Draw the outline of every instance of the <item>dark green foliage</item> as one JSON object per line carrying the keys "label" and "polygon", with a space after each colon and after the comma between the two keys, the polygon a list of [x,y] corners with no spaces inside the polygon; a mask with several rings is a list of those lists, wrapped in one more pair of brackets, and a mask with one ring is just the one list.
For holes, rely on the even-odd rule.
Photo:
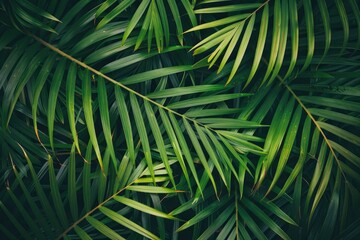
{"label": "dark green foliage", "polygon": [[0,5],[0,134],[0,233],[2,239],[179,239],[352,239],[360,236],[360,102],[360,12],[357,0],[302,1],[282,0],[265,1],[183,0],[85,0],[79,1],[1,0]]}

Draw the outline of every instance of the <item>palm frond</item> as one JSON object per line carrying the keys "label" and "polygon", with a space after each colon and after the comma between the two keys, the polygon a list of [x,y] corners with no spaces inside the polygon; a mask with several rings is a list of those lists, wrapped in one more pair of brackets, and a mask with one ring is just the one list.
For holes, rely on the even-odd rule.
{"label": "palm frond", "polygon": [[[314,57],[318,56],[324,58],[328,54],[329,49],[340,48],[342,53],[347,49],[352,48],[352,43],[359,41],[359,35],[350,37],[349,28],[359,29],[358,19],[360,15],[356,12],[354,16],[355,21],[350,21],[348,12],[359,8],[355,0],[345,4],[341,1],[319,2],[303,1],[302,5],[294,1],[278,1],[266,1],[259,3],[243,3],[235,4],[230,1],[225,1],[220,4],[205,1],[200,3],[194,12],[203,17],[204,23],[189,29],[188,32],[212,29],[216,29],[215,33],[208,31],[204,34],[207,36],[193,47],[194,54],[210,54],[206,57],[209,64],[209,68],[217,64],[218,72],[222,71],[227,63],[233,66],[226,83],[228,84],[235,76],[242,64],[249,64],[252,58],[251,70],[247,73],[246,87],[255,76],[262,76],[261,84],[271,83],[279,73],[286,79],[292,75],[305,71],[313,61]],[[335,34],[340,34],[343,40],[342,45],[333,40]],[[339,16],[340,22],[331,23],[330,16]],[[261,63],[264,58],[269,63],[265,69],[261,68]],[[323,29],[324,34],[316,34],[317,29]],[[306,21],[299,21],[302,17]],[[255,48],[255,55],[251,54]],[[236,59],[230,63],[229,59]],[[305,57],[305,62],[300,61]],[[318,51],[315,53],[315,45]]]}
{"label": "palm frond", "polygon": [[[183,45],[183,25],[178,4],[173,0],[168,0],[166,5],[163,1],[157,1],[143,0],[138,6],[134,7],[135,0],[128,0],[120,3],[107,13],[105,13],[116,1],[107,1],[102,4],[96,13],[96,17],[100,17],[101,19],[97,26],[98,30],[103,27],[125,11],[133,12],[123,37],[122,42],[124,44],[132,33],[132,32],[136,31],[138,36],[137,37],[135,45],[135,50],[139,48],[147,35],[148,48],[149,52],[153,44],[151,44],[153,36],[155,37],[156,47],[159,52],[163,51],[164,47],[170,44],[170,35],[175,33],[171,32],[173,26],[176,30],[175,36],[176,35],[181,45]],[[192,10],[192,5],[187,1],[181,1],[183,8],[187,11],[189,19],[193,25],[196,25],[197,21]],[[175,22],[169,22],[169,14],[174,21]],[[141,28],[138,33],[136,30],[140,24]]]}
{"label": "palm frond", "polygon": [[0,219],[9,219],[0,223],[0,233],[8,238],[90,239],[94,238],[135,239],[142,237],[153,239],[220,239],[317,238],[352,237],[359,233],[358,218],[360,152],[359,64],[360,15],[357,1],[250,1],[240,3],[220,0],[188,1],[129,0],[121,1],[80,1],[74,4],[64,1],[4,1],[0,5],[0,11],[3,17],[0,22],[0,155],[2,159],[0,171]]}
{"label": "palm frond", "polygon": [[[86,204],[82,207],[78,205],[76,183],[81,175],[80,168],[75,165],[81,158],[75,156],[75,146],[73,146],[65,168],[61,169],[55,168],[53,160],[49,155],[47,164],[44,166],[50,180],[49,185],[43,183],[43,176],[40,172],[36,173],[27,154],[24,149],[20,146],[29,165],[33,186],[29,188],[25,187],[25,182],[28,182],[28,177],[22,176],[18,173],[16,166],[12,166],[16,177],[13,186],[8,187],[9,196],[20,208],[19,212],[22,216],[15,217],[14,213],[11,213],[2,201],[1,208],[9,218],[13,220],[11,222],[21,236],[26,236],[31,237],[26,232],[34,233],[33,237],[59,238],[68,236],[73,238],[75,233],[80,237],[94,234],[92,228],[86,227],[87,225],[93,227],[107,237],[116,236],[120,238],[118,230],[114,230],[100,222],[105,216],[119,223],[128,230],[121,231],[124,236],[133,232],[146,236],[153,239],[157,239],[157,237],[149,231],[124,216],[134,214],[135,218],[138,214],[132,213],[132,211],[139,211],[153,216],[171,219],[177,219],[172,216],[140,202],[136,193],[147,194],[171,194],[179,192],[170,188],[147,185],[145,179],[150,169],[144,169],[144,165],[138,165],[142,168],[133,169],[132,177],[128,176],[126,185],[112,194],[111,189],[102,186],[102,183],[93,178],[83,179],[90,182],[90,189],[99,191],[103,187],[106,198],[98,199],[98,203],[94,205],[95,201],[92,201],[91,208],[87,209]],[[163,174],[164,164],[154,165],[157,183]],[[59,190],[64,184],[68,186],[67,190],[69,202],[64,202]],[[85,198],[97,198],[93,194],[83,195],[85,201],[91,201],[91,199],[87,200]],[[20,197],[11,192],[24,193],[26,197],[25,201]],[[59,182],[60,175],[68,175],[67,181]],[[93,174],[103,176],[99,166]],[[69,223],[67,213],[72,215],[73,223]],[[32,212],[24,209],[28,203]],[[28,221],[34,217],[37,221]],[[108,208],[110,205],[112,209],[120,209],[115,211]],[[109,159],[109,156],[104,156],[104,159]],[[86,184],[84,184],[84,191],[86,191]],[[88,163],[94,160],[87,159]],[[117,225],[110,224],[113,228]],[[51,226],[47,230],[45,226]],[[99,215],[100,211],[104,216]],[[41,199],[39,203],[36,199]],[[22,222],[22,218],[27,221]],[[44,209],[44,212],[38,209]]]}

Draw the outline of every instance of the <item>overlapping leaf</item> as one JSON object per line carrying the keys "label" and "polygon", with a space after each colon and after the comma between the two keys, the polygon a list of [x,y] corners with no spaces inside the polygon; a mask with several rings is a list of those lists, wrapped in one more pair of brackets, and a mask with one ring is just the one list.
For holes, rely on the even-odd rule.
{"label": "overlapping leaf", "polygon": [[[274,1],[264,1],[257,3],[234,3],[230,1],[224,1],[219,4],[211,1],[202,1],[194,12],[204,18],[205,22],[187,30],[187,32],[216,29],[215,32],[206,32],[204,38],[192,48],[194,55],[205,53],[210,68],[217,63],[218,72],[222,71],[227,64],[231,65],[231,70],[228,74],[227,84],[231,81],[242,66],[251,65],[250,71],[244,71],[247,76],[245,86],[249,84],[256,74],[262,77],[261,84],[271,83],[280,72],[287,78],[296,72],[306,70],[312,62],[315,54],[315,45],[319,50],[323,48],[323,59],[332,45],[344,52],[346,48],[351,48],[349,41],[349,30],[351,22],[348,12],[353,12],[355,20],[353,27],[359,33],[359,24],[358,4],[353,1],[346,3],[339,1],[330,2],[320,1],[316,2],[304,1],[302,5],[295,1],[278,0]],[[331,23],[330,14],[338,16],[342,23],[338,25],[341,31]],[[332,40],[335,33],[341,34],[342,44]],[[316,36],[315,29],[315,24],[319,24],[318,29],[323,29],[324,34]],[[261,63],[265,60],[268,64],[264,69]],[[353,37],[359,40],[359,34]],[[318,9],[316,15],[313,9]],[[300,61],[304,56],[306,61]],[[303,31],[307,33],[299,35]],[[321,44],[325,41],[325,46]]]}
{"label": "overlapping leaf", "polygon": [[[358,57],[360,18],[357,1],[273,1],[237,3],[230,1],[109,1],[99,4],[91,0],[80,1],[72,5],[65,1],[34,4],[27,1],[2,1],[0,11],[4,18],[0,19],[0,92],[1,104],[0,153],[2,157],[0,182],[4,187],[0,194],[0,217],[9,219],[0,229],[6,238],[18,238],[25,235],[30,238],[90,238],[135,239],[141,236],[154,239],[181,239],[191,234],[193,238],[259,238],[312,236],[326,238],[355,235],[359,228],[349,223],[356,222],[359,216],[354,210],[359,200],[359,100]],[[183,43],[193,46],[195,53],[206,57],[195,64],[197,56],[192,57]],[[199,29],[204,37],[198,44],[193,42]],[[203,69],[219,64],[219,72]],[[142,48],[142,41],[148,41],[148,48]],[[157,51],[153,51],[152,42],[154,38]],[[225,87],[233,78],[237,82]]]}

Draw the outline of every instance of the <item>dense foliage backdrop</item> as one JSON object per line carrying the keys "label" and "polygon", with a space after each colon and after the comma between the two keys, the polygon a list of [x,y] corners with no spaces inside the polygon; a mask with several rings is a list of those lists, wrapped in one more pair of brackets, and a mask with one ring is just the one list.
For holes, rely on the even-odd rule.
{"label": "dense foliage backdrop", "polygon": [[94,0],[67,1],[43,0],[0,0],[0,233],[2,239],[179,239],[352,239],[360,235],[360,14],[358,0],[258,0],[231,1],[223,0]]}

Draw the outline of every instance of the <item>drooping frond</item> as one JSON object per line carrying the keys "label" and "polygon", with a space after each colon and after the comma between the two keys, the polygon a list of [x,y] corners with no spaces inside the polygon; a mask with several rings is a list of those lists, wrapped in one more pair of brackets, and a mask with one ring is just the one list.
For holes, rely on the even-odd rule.
{"label": "drooping frond", "polygon": [[357,234],[359,190],[360,145],[359,72],[360,15],[357,1],[249,1],[241,2],[217,0],[189,1],[130,0],[97,2],[88,0],[71,3],[66,1],[4,0],[0,3],[0,26],[0,154],[1,158],[0,179],[0,219],[9,219],[0,223],[0,233],[7,238],[88,239],[96,238],[135,239],[142,237],[153,239],[203,239],[332,238],[351,237]]}
{"label": "drooping frond", "polygon": [[[244,66],[248,66],[246,72],[246,87],[256,75],[261,78],[261,84],[270,84],[279,73],[285,79],[307,69],[315,58],[325,58],[329,52],[343,53],[348,49],[359,48],[360,18],[358,3],[354,1],[322,1],[312,2],[308,0],[300,2],[275,0],[277,1],[265,1],[257,3],[235,3],[231,1],[201,1],[194,12],[205,20],[201,23],[185,32],[204,31],[204,38],[193,47],[194,54],[204,54],[211,68],[216,63],[219,73],[223,70],[226,64],[231,64],[231,69],[227,83],[234,79],[235,74]],[[269,63],[263,68],[262,60],[264,59]],[[354,29],[351,35],[349,29]]]}
{"label": "drooping frond", "polygon": [[[135,31],[137,35],[135,46],[135,50],[139,48],[147,35],[148,49],[150,52],[153,35],[155,37],[156,47],[159,52],[163,51],[164,47],[170,45],[170,36],[174,34],[176,35],[181,45],[183,45],[183,33],[184,29],[183,25],[184,17],[180,14],[181,10],[185,10],[190,21],[193,26],[197,25],[197,21],[193,10],[193,6],[187,1],[181,1],[181,5],[174,0],[158,1],[143,0],[138,6],[135,0],[126,0],[128,1],[123,1],[117,5],[115,1],[106,1],[100,6],[96,13],[96,17],[101,19],[97,26],[98,30],[121,14],[128,13],[127,19],[130,19],[122,39],[122,44],[126,43],[129,36]],[[141,25],[140,31],[137,30],[139,25]],[[176,29],[175,34],[171,29]],[[112,4],[117,6],[111,8]],[[183,7],[180,11],[179,7]]]}

